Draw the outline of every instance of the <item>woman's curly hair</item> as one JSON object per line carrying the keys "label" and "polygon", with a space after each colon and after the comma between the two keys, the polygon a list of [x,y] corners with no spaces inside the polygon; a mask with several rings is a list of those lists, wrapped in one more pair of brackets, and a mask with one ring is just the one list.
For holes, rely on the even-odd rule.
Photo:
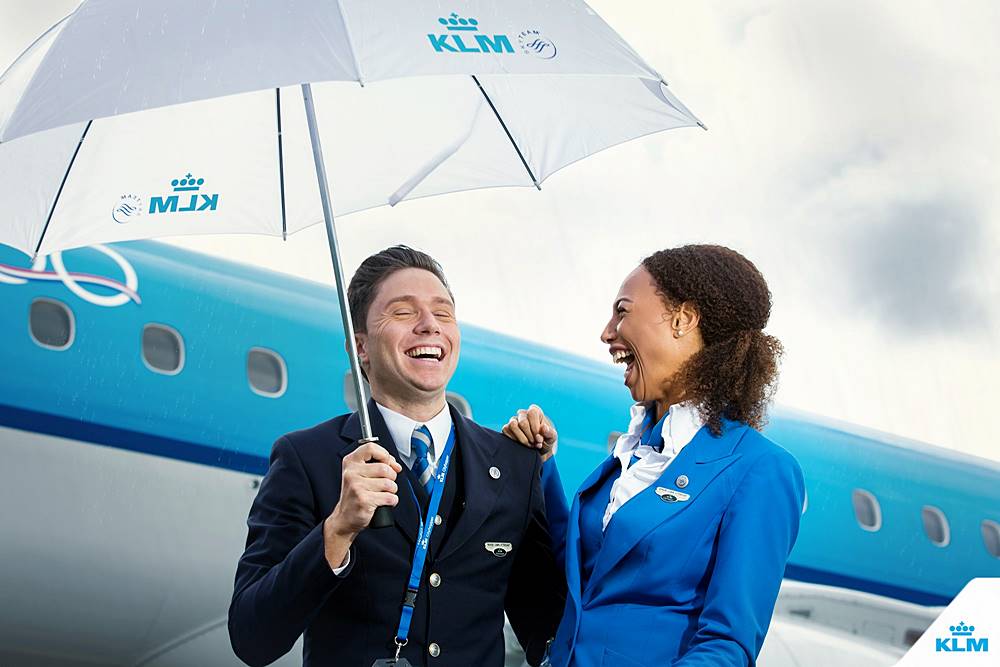
{"label": "woman's curly hair", "polygon": [[778,362],[783,350],[780,341],[762,331],[768,321],[771,308],[771,295],[763,276],[750,261],[734,250],[717,245],[689,245],[655,252],[641,262],[653,277],[658,287],[658,293],[670,309],[675,309],[685,302],[691,302],[700,315],[699,329],[706,346],[685,362],[671,381],[684,388],[685,398],[697,404],[704,420],[716,436],[721,434],[723,418],[743,422],[759,430],[766,422],[766,412],[777,386]]}

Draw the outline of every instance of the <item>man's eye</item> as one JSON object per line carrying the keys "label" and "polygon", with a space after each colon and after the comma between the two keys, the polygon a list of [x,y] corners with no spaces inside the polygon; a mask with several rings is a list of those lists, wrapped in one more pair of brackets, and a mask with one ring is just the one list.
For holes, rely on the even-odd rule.
{"label": "man's eye", "polygon": [[435,316],[442,319],[450,319],[454,317],[453,313],[446,311],[440,311],[436,313],[435,312]]}
{"label": "man's eye", "polygon": [[396,316],[407,316],[412,315],[413,310],[403,309],[399,309],[401,310],[397,310],[392,313]]}

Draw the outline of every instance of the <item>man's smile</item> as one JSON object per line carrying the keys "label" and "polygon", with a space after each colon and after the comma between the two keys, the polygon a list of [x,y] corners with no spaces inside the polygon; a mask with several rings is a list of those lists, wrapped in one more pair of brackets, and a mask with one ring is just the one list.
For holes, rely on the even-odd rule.
{"label": "man's smile", "polygon": [[438,363],[445,357],[445,352],[442,347],[435,345],[421,345],[409,349],[404,352],[406,356],[419,360]]}

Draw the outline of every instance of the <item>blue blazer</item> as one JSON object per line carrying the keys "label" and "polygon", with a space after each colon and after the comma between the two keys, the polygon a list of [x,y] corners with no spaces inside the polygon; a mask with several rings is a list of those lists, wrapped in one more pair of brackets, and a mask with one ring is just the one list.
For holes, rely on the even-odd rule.
{"label": "blue blazer", "polygon": [[[564,614],[551,651],[553,667],[734,666],[754,665],[768,627],[787,559],[797,536],[804,498],[804,482],[800,467],[791,454],[745,424],[727,421],[718,439],[704,426],[670,464],[659,480],[619,508],[609,523],[589,580],[581,583],[580,498],[606,504],[608,499],[585,495],[620,463],[611,456],[585,480],[569,509],[553,460],[544,465],[543,482],[550,526],[558,558],[564,561],[569,589]],[[656,493],[657,486],[684,492],[689,499],[669,502]],[[689,481],[682,489],[676,480],[683,474]]]}

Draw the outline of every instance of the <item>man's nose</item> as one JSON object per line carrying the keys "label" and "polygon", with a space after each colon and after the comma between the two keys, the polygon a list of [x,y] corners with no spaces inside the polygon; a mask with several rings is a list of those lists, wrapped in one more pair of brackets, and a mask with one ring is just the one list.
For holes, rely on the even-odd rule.
{"label": "man's nose", "polygon": [[422,309],[416,325],[415,331],[422,334],[431,333],[439,333],[441,329],[440,323],[431,310],[427,309]]}

